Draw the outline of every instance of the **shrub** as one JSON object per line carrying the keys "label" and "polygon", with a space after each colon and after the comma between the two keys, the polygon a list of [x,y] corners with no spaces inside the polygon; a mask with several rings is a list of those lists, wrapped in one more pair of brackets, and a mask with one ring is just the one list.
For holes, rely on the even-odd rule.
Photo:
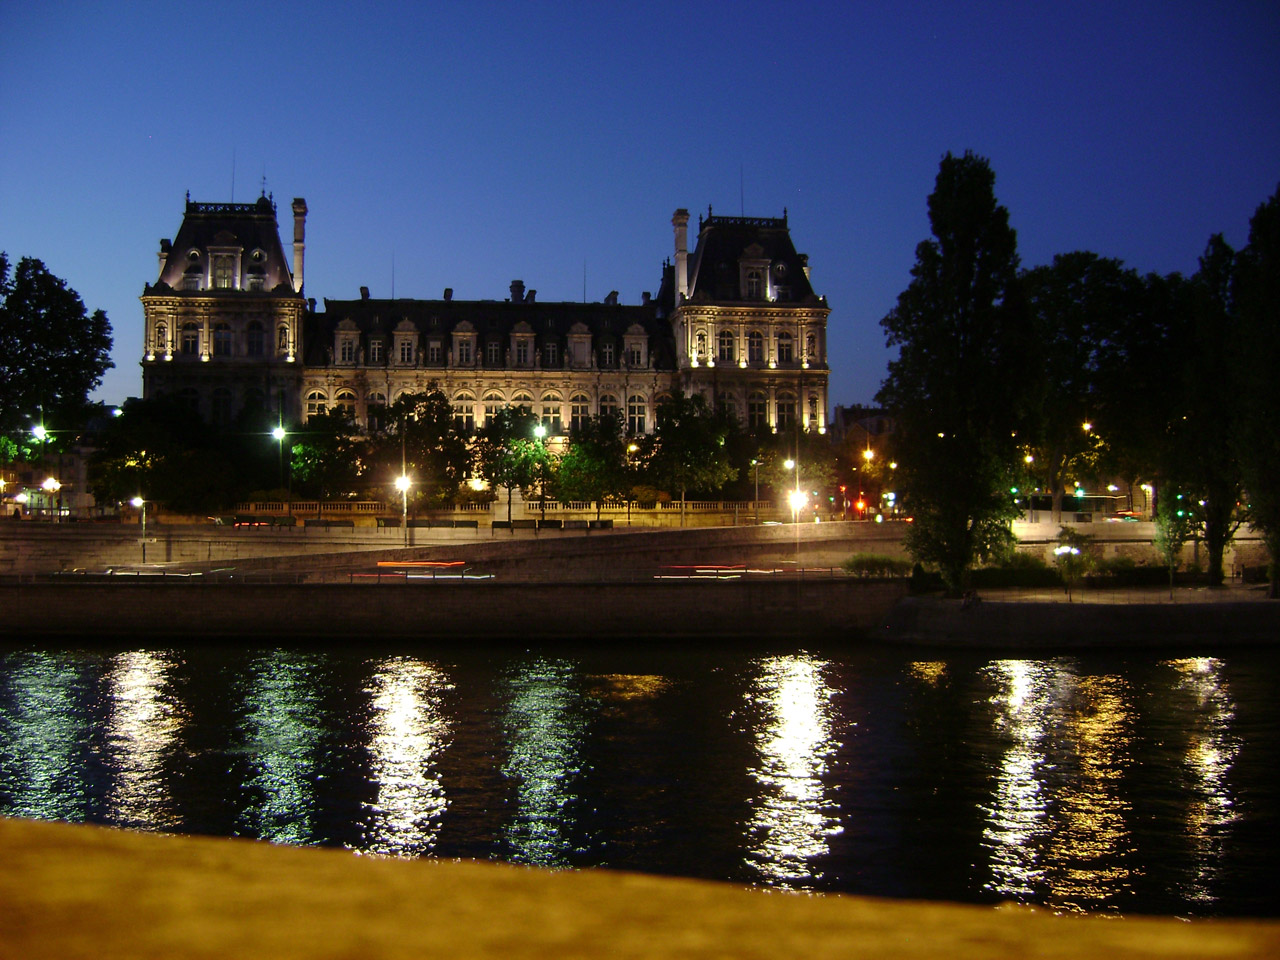
{"label": "shrub", "polygon": [[849,574],[860,577],[904,577],[912,573],[911,562],[904,558],[873,554],[855,554],[842,563],[842,568]]}

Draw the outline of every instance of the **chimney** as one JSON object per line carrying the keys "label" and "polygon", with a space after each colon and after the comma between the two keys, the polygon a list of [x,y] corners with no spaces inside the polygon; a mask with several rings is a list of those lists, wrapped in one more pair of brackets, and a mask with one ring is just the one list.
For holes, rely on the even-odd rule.
{"label": "chimney", "polygon": [[525,298],[525,303],[534,303],[536,300],[536,289],[531,289],[526,292]]}
{"label": "chimney", "polygon": [[158,254],[159,264],[159,274],[162,279],[168,256],[172,248],[170,239],[161,239],[160,244],[160,249]]}
{"label": "chimney", "polygon": [[689,215],[687,209],[680,208],[675,211],[672,219],[675,235],[675,298],[677,307],[683,298],[688,296],[688,271],[687,230]]}
{"label": "chimney", "polygon": [[369,300],[370,296],[369,288],[366,286],[361,286],[360,289],[361,300],[365,301]]}
{"label": "chimney", "polygon": [[300,293],[303,289],[304,279],[304,250],[305,220],[307,212],[307,206],[303,198],[295,198],[292,203],[292,208],[294,215],[293,270],[293,282],[295,291]]}
{"label": "chimney", "polygon": [[516,303],[522,302],[524,298],[524,282],[518,279],[511,281],[510,287],[510,298],[511,302]]}

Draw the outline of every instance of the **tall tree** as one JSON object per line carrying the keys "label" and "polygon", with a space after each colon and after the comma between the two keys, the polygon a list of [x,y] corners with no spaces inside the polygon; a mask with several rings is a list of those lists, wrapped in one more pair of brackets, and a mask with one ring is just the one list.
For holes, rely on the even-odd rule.
{"label": "tall tree", "polygon": [[899,349],[876,399],[898,418],[898,480],[915,519],[906,542],[916,559],[938,565],[951,593],[963,591],[973,562],[1011,541],[1009,521],[1017,513],[1008,489],[1018,452],[1018,433],[1028,401],[1031,345],[1030,327],[1016,281],[1018,265],[1016,235],[994,193],[994,175],[986,159],[967,151],[962,158],[949,153],[943,157],[928,208],[933,237],[918,245],[911,283],[882,322],[888,345]]}
{"label": "tall tree", "polygon": [[1280,190],[1258,208],[1251,220],[1248,243],[1238,258],[1235,285],[1235,302],[1240,321],[1235,346],[1238,394],[1233,399],[1239,406],[1234,451],[1242,470],[1249,521],[1263,536],[1271,558],[1270,596],[1280,597],[1280,432],[1275,427],[1280,421],[1280,299]]}
{"label": "tall tree", "polygon": [[506,407],[486,419],[485,424],[477,431],[475,448],[477,469],[481,476],[495,487],[499,486],[507,488],[507,521],[511,522],[513,489],[519,487],[526,491],[547,474],[549,456],[545,443],[535,437],[535,429],[539,422],[538,418],[526,407],[514,408]]}
{"label": "tall tree", "polygon": [[702,394],[679,395],[661,404],[656,413],[654,434],[646,438],[648,448],[643,457],[648,475],[655,486],[679,493],[681,502],[681,518],[684,523],[684,504],[690,491],[714,493],[739,475],[726,446],[732,426],[725,415],[714,412]]}
{"label": "tall tree", "polygon": [[1056,255],[1051,264],[1023,272],[1021,279],[1037,343],[1034,404],[1024,437],[1032,457],[1027,471],[1052,493],[1053,522],[1060,524],[1064,491],[1067,481],[1096,477],[1107,434],[1099,426],[1098,372],[1110,340],[1125,321],[1142,285],[1139,277],[1116,260],[1100,258],[1090,251]]}
{"label": "tall tree", "polygon": [[100,384],[104,372],[114,366],[109,358],[112,341],[110,324],[102,309],[89,314],[78,294],[63,280],[51,274],[39,259],[21,258],[11,276],[8,257],[0,251],[0,432],[9,432],[27,425],[25,417],[36,417],[78,427],[88,404],[88,394]]}
{"label": "tall tree", "polygon": [[567,450],[560,459],[555,474],[555,489],[560,499],[594,501],[599,515],[602,501],[624,495],[630,485],[627,451],[628,443],[622,432],[622,420],[619,414],[607,414],[592,418],[572,433]]}
{"label": "tall tree", "polygon": [[379,428],[372,437],[369,474],[373,482],[386,484],[389,490],[393,478],[400,474],[402,463],[415,484],[413,489],[432,503],[450,503],[471,467],[471,457],[466,438],[459,434],[452,406],[437,384],[433,383],[425,392],[400,395],[378,418]]}

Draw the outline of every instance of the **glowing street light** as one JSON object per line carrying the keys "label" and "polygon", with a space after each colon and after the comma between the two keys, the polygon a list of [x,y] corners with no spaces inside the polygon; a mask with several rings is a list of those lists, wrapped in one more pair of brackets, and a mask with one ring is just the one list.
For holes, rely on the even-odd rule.
{"label": "glowing street light", "polygon": [[141,511],[141,533],[142,563],[146,563],[146,500],[140,496],[136,496],[130,500],[130,504]]}
{"label": "glowing street light", "polygon": [[405,473],[396,478],[395,483],[396,488],[402,492],[403,501],[402,514],[402,521],[404,541],[404,545],[408,546],[407,507],[407,497],[408,491],[411,485],[411,480]]}

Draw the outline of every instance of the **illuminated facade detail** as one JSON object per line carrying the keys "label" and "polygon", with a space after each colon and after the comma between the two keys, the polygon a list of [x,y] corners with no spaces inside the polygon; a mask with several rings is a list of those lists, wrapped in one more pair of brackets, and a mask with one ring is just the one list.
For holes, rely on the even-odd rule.
{"label": "illuminated facade detail", "polygon": [[159,278],[142,295],[146,324],[142,365],[144,397],[179,396],[206,420],[231,420],[256,403],[293,420],[340,409],[367,430],[388,399],[439,388],[454,406],[458,422],[475,429],[504,406],[526,405],[556,432],[595,415],[621,414],[631,434],[652,431],[660,398],[700,392],[713,406],[748,418],[752,430],[825,429],[827,398],[826,325],[829,308],[809,285],[807,258],[796,253],[783,218],[701,217],[694,252],[687,248],[688,211],[675,214],[676,259],[664,265],[657,297],[644,293],[639,304],[620,305],[616,291],[596,303],[542,302],[517,279],[505,300],[455,300],[449,288],[439,300],[371,298],[364,287],[358,300],[325,300],[321,311],[303,297],[302,276],[306,203],[295,199],[292,274],[280,239],[274,202],[264,196],[251,205],[190,202],[175,242],[161,241]]}
{"label": "illuminated facade detail", "polygon": [[[146,286],[142,297],[144,316],[143,396],[147,398],[182,397],[204,420],[228,422],[245,409],[265,404],[271,411],[283,404],[282,416],[298,417],[301,394],[300,366],[295,363],[307,306],[301,292],[301,277],[292,277],[279,236],[274,202],[265,196],[249,204],[198,203],[187,200],[183,221],[174,240],[161,240],[158,280]],[[302,220],[295,219],[295,264],[301,266]],[[296,199],[294,209],[305,214],[305,203]]]}
{"label": "illuminated facade detail", "polygon": [[[686,248],[688,213],[682,210],[674,216],[676,265],[672,271],[671,319],[679,371],[676,384],[685,394],[700,393],[721,409],[745,410],[752,429],[803,428],[825,432],[828,382],[826,335],[829,308],[810,286],[807,257],[795,251],[786,219],[711,216],[699,219],[697,243],[691,254]],[[814,412],[801,423],[798,408]]]}

